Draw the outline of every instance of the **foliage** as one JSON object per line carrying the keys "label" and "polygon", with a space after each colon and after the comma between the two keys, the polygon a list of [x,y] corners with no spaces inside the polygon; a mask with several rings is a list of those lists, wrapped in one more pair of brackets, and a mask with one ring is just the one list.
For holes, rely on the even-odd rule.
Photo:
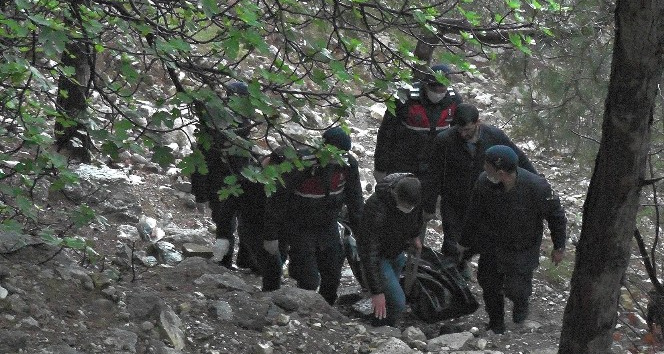
{"label": "foliage", "polygon": [[583,170],[581,174],[588,174],[598,148],[605,101],[610,71],[613,30],[612,6],[606,1],[580,1],[545,21],[554,35],[546,38],[532,46],[532,56],[506,60],[503,71],[509,86],[518,88],[514,93],[514,101],[504,109],[504,116],[508,118],[516,136],[526,136],[536,141],[543,149],[554,150],[575,157]]}
{"label": "foliage", "polygon": [[[203,134],[193,135],[193,129],[211,119],[222,121],[226,135],[238,126],[234,118],[240,115],[250,120],[255,132],[248,138],[233,134],[230,140],[238,154],[246,154],[257,145],[272,150],[275,144],[313,144],[306,135],[296,134],[293,125],[316,131],[346,121],[354,115],[358,99],[365,98],[375,101],[391,100],[401,81],[411,82],[427,59],[415,56],[416,44],[434,37],[430,45],[441,50],[435,59],[448,61],[462,70],[473,70],[464,59],[466,54],[492,56],[495,48],[501,46],[481,39],[488,33],[538,28],[538,15],[557,8],[555,1],[507,1],[489,6],[468,0],[432,2],[414,1],[324,0],[317,2],[282,0],[239,0],[223,3],[210,0],[159,1],[57,0],[17,0],[0,2],[0,121],[0,213],[3,227],[45,228],[37,222],[44,203],[34,199],[33,191],[43,181],[52,192],[78,180],[70,170],[66,152],[52,150],[54,122],[59,130],[73,127],[90,138],[100,158],[117,159],[122,151],[148,152],[152,160],[164,166],[176,164],[187,174],[197,169],[205,173],[206,167],[200,155],[176,156],[163,136],[181,133],[191,143],[209,147],[210,139]],[[265,184],[267,192],[273,191],[283,172],[298,166],[294,164],[242,171],[245,176]],[[250,96],[227,98],[226,89],[233,80],[247,82]],[[515,33],[509,41],[527,53],[531,34]],[[82,95],[78,114],[61,105],[73,95]],[[222,196],[238,194],[236,181],[229,180]]]}

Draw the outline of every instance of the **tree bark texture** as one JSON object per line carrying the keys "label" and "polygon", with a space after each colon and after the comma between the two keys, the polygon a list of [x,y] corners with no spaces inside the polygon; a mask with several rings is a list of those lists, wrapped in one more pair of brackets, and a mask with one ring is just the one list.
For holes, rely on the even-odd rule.
{"label": "tree bark texture", "polygon": [[583,222],[580,239],[576,252],[576,263],[571,282],[571,292],[565,311],[559,349],[559,353],[608,353],[617,319],[617,310],[622,278],[628,265],[639,205],[641,185],[645,173],[646,159],[649,150],[654,106],[664,64],[663,56],[664,40],[664,0],[618,0],[616,4],[615,17],[616,28],[612,66],[608,94],[606,101],[600,146],[583,211]]}
{"label": "tree bark texture", "polygon": [[[72,125],[65,125],[56,119],[54,129],[56,150],[60,151],[63,149],[68,150],[71,156],[84,162],[90,161],[90,151],[92,143],[84,123],[86,119],[89,91],[88,85],[91,73],[91,56],[90,47],[82,41],[73,40],[66,44],[65,50],[62,56],[62,64],[74,68],[75,74],[73,78],[61,75],[58,84],[58,95],[56,101],[56,107],[59,113],[76,122]],[[84,0],[73,0],[71,8],[77,10]],[[59,94],[64,91],[68,93],[65,95]]]}

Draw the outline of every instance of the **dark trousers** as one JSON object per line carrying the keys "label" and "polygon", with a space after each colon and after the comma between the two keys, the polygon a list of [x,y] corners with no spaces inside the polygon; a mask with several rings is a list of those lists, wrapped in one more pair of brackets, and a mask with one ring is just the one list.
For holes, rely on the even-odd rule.
{"label": "dark trousers", "polygon": [[238,196],[233,196],[221,201],[216,197],[211,197],[209,203],[212,213],[212,218],[216,225],[216,238],[229,239],[229,251],[223,258],[221,264],[231,269],[235,241],[234,232],[237,227],[239,242],[240,242],[237,259],[237,266],[244,268],[249,268],[259,272],[258,255],[262,247],[264,223],[265,197],[262,184],[243,181],[241,185],[243,193]]}
{"label": "dark trousers", "polygon": [[280,254],[276,255],[270,254],[261,247],[257,252],[258,264],[262,278],[262,291],[267,292],[277,290],[281,287],[281,281],[283,262],[286,258]]}
{"label": "dark trousers", "polygon": [[331,305],[336,301],[344,258],[343,248],[340,240],[338,227],[336,223],[317,230],[300,231],[292,234],[289,240],[289,275],[297,281],[297,287],[309,290],[318,290],[322,297]]}
{"label": "dark trousers", "polygon": [[513,318],[514,322],[520,322],[524,320],[528,312],[528,301],[532,291],[532,270],[520,270],[506,271],[502,270],[498,263],[496,256],[492,255],[481,254],[479,259],[477,280],[482,289],[485,307],[490,320],[490,326],[499,328],[504,327],[504,298],[506,297],[512,301],[514,305],[513,310]]}
{"label": "dark trousers", "polygon": [[463,254],[461,260],[459,257],[458,242],[460,241],[461,229],[463,222],[463,210],[454,210],[450,208],[446,208],[440,211],[446,213],[442,220],[443,234],[444,235],[442,248],[441,249],[441,253],[446,256],[459,261],[457,265],[460,271],[465,265],[473,256],[472,250],[468,251]]}

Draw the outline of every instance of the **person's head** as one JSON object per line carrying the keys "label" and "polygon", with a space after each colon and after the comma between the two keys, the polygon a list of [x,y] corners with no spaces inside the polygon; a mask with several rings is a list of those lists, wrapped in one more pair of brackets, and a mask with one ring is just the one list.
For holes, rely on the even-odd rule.
{"label": "person's head", "polygon": [[351,138],[341,127],[337,126],[327,129],[323,134],[323,139],[326,144],[332,145],[341,150],[348,151],[351,149],[352,145]]}
{"label": "person's head", "polygon": [[236,81],[231,83],[227,86],[227,95],[230,96],[236,95],[241,96],[245,96],[249,95],[248,87],[246,83],[240,81]]}
{"label": "person's head", "polygon": [[427,97],[430,102],[434,103],[438,103],[446,96],[447,92],[447,86],[445,83],[439,82],[436,76],[441,74],[445,76],[445,78],[449,79],[449,75],[451,72],[450,68],[444,64],[438,64],[430,67],[430,71],[426,74],[422,81],[423,87]]}
{"label": "person's head", "polygon": [[421,182],[415,177],[406,176],[398,180],[392,188],[392,194],[395,199],[396,205],[399,210],[405,213],[410,213],[421,203]]}
{"label": "person's head", "polygon": [[505,181],[505,179],[516,171],[518,163],[518,157],[515,151],[508,146],[502,145],[495,145],[485,151],[485,159],[484,168],[490,181],[494,183],[499,183]]}
{"label": "person's head", "polygon": [[463,103],[458,106],[452,123],[456,128],[460,137],[466,141],[470,141],[477,136],[479,120],[479,111],[474,105]]}

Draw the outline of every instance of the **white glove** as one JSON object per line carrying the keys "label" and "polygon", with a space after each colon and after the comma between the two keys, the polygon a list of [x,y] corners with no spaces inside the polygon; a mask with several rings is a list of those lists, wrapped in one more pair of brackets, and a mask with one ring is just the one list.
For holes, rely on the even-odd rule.
{"label": "white glove", "polygon": [[218,240],[217,238],[213,247],[213,260],[217,261],[221,261],[221,260],[228,252],[229,248],[229,244],[230,244],[228,239],[219,238]]}
{"label": "white glove", "polygon": [[387,174],[386,172],[382,171],[375,170],[373,173],[374,178],[376,182],[380,182],[383,178],[385,178]]}
{"label": "white glove", "polygon": [[266,240],[264,241],[263,242],[263,247],[269,254],[274,255],[280,254],[279,253],[279,241],[277,240]]}

